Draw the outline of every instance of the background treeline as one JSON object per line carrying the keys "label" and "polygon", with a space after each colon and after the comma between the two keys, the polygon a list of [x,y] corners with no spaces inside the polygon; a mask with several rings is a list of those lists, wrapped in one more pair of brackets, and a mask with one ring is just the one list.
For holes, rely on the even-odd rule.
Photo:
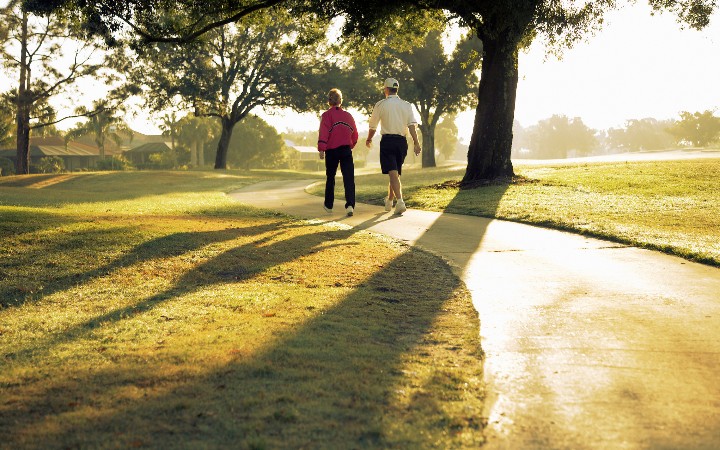
{"label": "background treeline", "polygon": [[513,157],[528,158],[560,158],[626,152],[665,150],[679,148],[704,148],[720,146],[720,119],[710,110],[702,112],[681,112],[678,119],[660,120],[653,118],[635,119],[627,120],[624,127],[605,130],[598,130],[590,128],[584,124],[581,118],[572,118],[562,115],[556,115],[525,128],[516,122],[513,131]]}

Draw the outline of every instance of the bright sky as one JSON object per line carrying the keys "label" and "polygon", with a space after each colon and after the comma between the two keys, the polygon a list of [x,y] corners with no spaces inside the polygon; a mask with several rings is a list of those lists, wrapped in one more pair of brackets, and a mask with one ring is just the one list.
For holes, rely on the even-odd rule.
{"label": "bright sky", "polygon": [[[556,114],[579,117],[590,127],[600,129],[622,126],[626,120],[653,117],[660,119],[677,118],[680,111],[720,110],[720,10],[712,17],[710,26],[700,32],[689,29],[682,30],[671,13],[651,16],[648,5],[640,3],[609,14],[604,29],[597,35],[565,52],[562,61],[553,56],[546,56],[546,49],[540,41],[535,42],[528,52],[520,55],[520,74],[515,117],[525,127]],[[259,113],[280,131],[317,129],[318,114],[299,114],[289,113],[270,115]],[[150,134],[158,132],[157,126],[145,113],[129,119],[130,125],[138,131]],[[475,111],[468,111],[459,115],[458,124],[461,140],[469,140]],[[355,115],[360,128],[366,127],[366,118]]]}

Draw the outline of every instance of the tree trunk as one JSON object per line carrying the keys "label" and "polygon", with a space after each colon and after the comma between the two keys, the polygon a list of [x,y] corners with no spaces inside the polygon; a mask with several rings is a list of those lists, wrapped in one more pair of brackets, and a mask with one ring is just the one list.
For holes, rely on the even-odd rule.
{"label": "tree trunk", "polygon": [[196,142],[196,150],[198,158],[198,163],[199,167],[203,167],[205,165],[204,156],[204,142],[200,139],[199,138]]}
{"label": "tree trunk", "polygon": [[227,169],[227,154],[230,141],[235,123],[228,117],[222,117],[221,120],[222,126],[222,130],[218,145],[214,169]]}
{"label": "tree trunk", "polygon": [[18,90],[16,116],[17,133],[16,146],[16,174],[20,175],[25,174],[29,174],[30,162],[29,142],[30,134],[30,112],[32,100],[31,95],[27,88],[29,84],[29,80],[27,56],[27,45],[28,23],[27,14],[23,9],[21,39],[20,72]]}
{"label": "tree trunk", "polygon": [[426,124],[423,124],[419,126],[422,137],[422,168],[432,167],[436,167],[436,165],[434,135],[435,128],[433,123]]}
{"label": "tree trunk", "polygon": [[190,155],[190,166],[192,167],[196,167],[198,162],[197,157],[197,149],[196,140],[192,141],[189,147]]}
{"label": "tree trunk", "polygon": [[468,153],[468,165],[461,186],[472,187],[495,179],[511,177],[514,175],[511,159],[512,139],[512,129],[518,80],[518,40],[504,31],[497,35],[483,40],[483,58],[475,120]]}

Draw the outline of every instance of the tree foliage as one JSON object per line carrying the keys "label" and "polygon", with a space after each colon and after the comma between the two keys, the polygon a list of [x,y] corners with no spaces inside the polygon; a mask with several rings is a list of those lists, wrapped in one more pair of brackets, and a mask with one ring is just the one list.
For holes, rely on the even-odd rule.
{"label": "tree foliage", "polygon": [[[468,167],[462,181],[464,188],[482,184],[489,179],[510,177],[514,174],[510,158],[512,145],[515,102],[518,79],[518,50],[541,36],[554,48],[572,45],[588,33],[600,28],[606,12],[623,5],[615,0],[599,0],[591,2],[574,2],[551,0],[395,0],[390,5],[384,0],[254,0],[208,1],[181,0],[177,2],[162,0],[131,0],[124,2],[105,0],[86,1],[82,0],[25,0],[28,7],[47,10],[60,8],[83,17],[86,29],[108,35],[126,25],[147,40],[147,31],[173,39],[196,36],[219,24],[226,24],[254,10],[280,4],[287,8],[310,11],[329,17],[342,15],[346,18],[344,29],[346,35],[353,35],[371,42],[398,29],[410,31],[423,29],[427,17],[435,18],[445,13],[458,18],[483,41],[483,61],[474,128],[468,153]],[[697,30],[705,27],[717,6],[717,0],[647,0],[655,11],[669,10],[676,14],[679,21]],[[179,11],[181,18],[167,26],[165,16],[156,12],[173,7]]]}
{"label": "tree foliage", "polygon": [[3,148],[12,144],[15,140],[15,124],[13,110],[12,106],[7,99],[0,98],[0,148]]}
{"label": "tree foliage", "polygon": [[203,116],[188,115],[177,122],[178,134],[178,141],[181,146],[189,151],[189,163],[191,167],[201,167],[205,166],[205,145],[221,134],[221,125],[217,119]]}
{"label": "tree foliage", "polygon": [[677,141],[683,141],[691,143],[694,147],[706,147],[707,145],[716,141],[720,138],[720,117],[716,117],[713,111],[705,110],[707,111],[691,113],[686,111],[680,112],[680,120],[668,128],[669,133],[676,137]]}
{"label": "tree foliage", "polygon": [[525,130],[528,135],[526,142],[534,158],[566,158],[569,152],[574,151],[575,155],[588,155],[596,145],[595,131],[586,126],[580,118],[569,118],[563,115],[553,115],[552,117],[541,121],[536,125]]}
{"label": "tree foliage", "polygon": [[381,80],[389,76],[400,80],[401,86],[399,94],[404,99],[414,105],[420,116],[420,122],[418,126],[422,136],[422,167],[435,167],[435,129],[442,115],[455,113],[476,103],[475,88],[478,81],[477,72],[480,67],[482,44],[477,38],[471,35],[462,38],[450,54],[446,54],[443,48],[441,29],[432,29],[420,40],[406,45],[405,49],[397,50],[403,47],[398,41],[404,40],[402,36],[394,36],[388,39],[375,63],[370,65],[370,76]]}
{"label": "tree foliage", "polygon": [[76,110],[79,115],[87,116],[87,120],[68,131],[65,137],[66,143],[74,139],[87,135],[92,135],[95,142],[99,149],[99,155],[101,160],[105,158],[105,144],[108,137],[119,146],[123,143],[123,135],[129,135],[132,140],[132,131],[117,114],[117,110],[110,109],[101,101],[96,101],[91,108],[81,106]]}
{"label": "tree foliage", "polygon": [[245,169],[258,168],[278,168],[283,166],[285,157],[283,153],[284,143],[282,138],[272,126],[262,119],[254,115],[250,115],[238,125],[229,144],[228,155],[228,162],[232,167]]}
{"label": "tree foliage", "polygon": [[199,116],[216,117],[223,124],[215,158],[215,168],[226,168],[228,146],[234,127],[256,108],[279,107],[293,107],[297,110],[309,110],[317,105],[318,89],[312,82],[318,60],[316,45],[324,38],[324,29],[311,20],[292,19],[284,10],[273,10],[271,14],[255,14],[246,18],[243,22],[214,29],[191,43],[180,46],[165,44],[149,46],[137,52],[138,58],[128,58],[137,62],[128,66],[136,83],[144,85],[148,105],[158,111],[175,103]]}
{"label": "tree foliage", "polygon": [[667,130],[673,125],[674,121],[663,121],[652,118],[646,118],[642,119],[634,119],[626,121],[625,128],[617,129],[612,128],[608,130],[607,135],[608,145],[614,149],[621,149],[629,151],[656,150],[666,149],[672,147],[675,143],[675,139]]}
{"label": "tree foliage", "polygon": [[[484,184],[488,179],[512,177],[513,173],[511,157],[515,102],[518,80],[518,51],[541,35],[553,48],[573,45],[589,32],[600,29],[605,13],[620,6],[616,0],[600,0],[592,2],[560,2],[553,0],[485,0],[479,1],[459,0],[397,0],[390,9],[384,0],[327,0],[322,8],[331,14],[344,14],[347,18],[344,32],[367,36],[371,36],[389,27],[393,27],[398,19],[421,12],[442,10],[459,19],[483,41],[483,60],[474,127],[468,154],[468,167],[462,181],[463,188]],[[650,5],[656,10],[673,10],[680,20],[694,28],[704,28],[717,5],[715,0],[695,0],[689,3],[672,0],[649,0]]]}
{"label": "tree foliage", "polygon": [[77,29],[73,25],[64,15],[59,14],[33,15],[22,9],[19,1],[13,1],[5,8],[0,9],[0,37],[0,55],[6,72],[14,79],[15,88],[3,95],[10,102],[15,105],[17,154],[16,163],[17,173],[24,174],[29,173],[29,141],[31,131],[53,125],[70,117],[56,118],[56,112],[50,105],[49,100],[56,96],[65,94],[80,80],[97,76],[104,67],[94,53],[97,43],[91,40],[82,41],[78,39]]}
{"label": "tree foliage", "polygon": [[458,130],[456,123],[457,115],[456,113],[451,113],[444,116],[442,120],[439,122],[435,131],[435,139],[437,148],[440,154],[446,160],[450,159],[455,153],[459,143]]}

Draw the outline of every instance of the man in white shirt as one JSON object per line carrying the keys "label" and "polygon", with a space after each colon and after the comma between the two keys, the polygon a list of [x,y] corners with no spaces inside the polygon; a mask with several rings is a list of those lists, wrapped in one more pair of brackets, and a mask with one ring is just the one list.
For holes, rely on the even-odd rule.
{"label": "man in white shirt", "polygon": [[387,78],[384,84],[385,99],[381,100],[374,106],[369,123],[369,131],[366,143],[366,147],[370,148],[379,123],[381,126],[380,159],[382,173],[389,175],[388,195],[385,201],[385,210],[390,211],[395,200],[395,214],[401,214],[407,209],[403,199],[400,178],[403,163],[407,154],[408,147],[405,130],[409,131],[414,143],[414,153],[419,156],[421,149],[415,128],[417,122],[410,103],[399,98],[397,94],[399,87],[398,81],[392,78]]}

